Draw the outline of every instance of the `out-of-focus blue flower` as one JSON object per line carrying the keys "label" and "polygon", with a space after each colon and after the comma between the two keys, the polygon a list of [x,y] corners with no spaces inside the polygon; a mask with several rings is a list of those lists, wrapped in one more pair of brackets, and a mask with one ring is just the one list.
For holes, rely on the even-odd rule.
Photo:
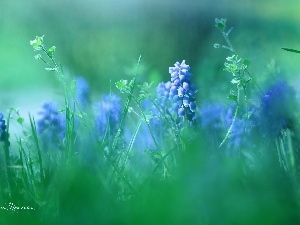
{"label": "out-of-focus blue flower", "polygon": [[[217,103],[205,103],[200,109],[200,127],[206,132],[213,143],[217,146],[220,144],[224,137],[224,136],[231,125],[234,115],[234,107],[229,107],[229,108]],[[233,125],[231,134],[229,138],[226,142],[226,152],[230,154],[238,152],[240,149],[248,146],[249,141],[252,129],[252,121],[245,118],[240,114],[236,119]]]}
{"label": "out-of-focus blue flower", "polygon": [[294,90],[288,85],[286,81],[282,80],[279,80],[266,91],[265,94],[261,100],[261,107],[258,115],[256,115],[256,119],[260,120],[260,129],[263,134],[269,136],[275,136],[279,135],[282,130],[292,125],[293,116],[294,108],[297,104],[296,103],[296,95]]}
{"label": "out-of-focus blue flower", "polygon": [[5,121],[2,113],[0,113],[0,142],[5,141],[5,139],[7,134]]}
{"label": "out-of-focus blue flower", "polygon": [[[242,115],[246,113],[247,112],[241,113],[240,113],[234,122],[233,125],[231,132],[230,137],[227,141],[227,147],[228,153],[235,153],[239,152],[241,148],[243,148],[250,147],[254,123],[251,116],[247,121],[247,118]],[[231,126],[234,115],[234,108],[230,107],[227,111],[225,118],[226,125],[226,129],[227,129]]]}
{"label": "out-of-focus blue flower", "polygon": [[90,88],[88,83],[85,78],[81,77],[78,77],[76,80],[75,96],[78,102],[78,103],[81,107],[84,106],[88,105],[90,102]]}
{"label": "out-of-focus blue flower", "polygon": [[225,111],[224,107],[220,104],[214,103],[209,103],[211,104],[205,103],[207,104],[203,104],[203,105],[200,109],[201,120],[201,124],[202,128],[206,129],[207,128],[212,128],[216,130],[217,131],[219,131],[223,129],[225,124],[224,123],[224,119]]}
{"label": "out-of-focus blue flower", "polygon": [[[167,127],[164,121],[163,121],[161,113],[164,114],[167,108],[167,102],[168,98],[164,98],[168,96],[168,92],[165,91],[165,83],[160,83],[157,89],[157,94],[158,106],[160,108],[160,112],[157,108],[149,99],[145,99],[141,101],[141,105],[145,114],[146,114],[149,120],[149,124],[157,144],[161,146],[163,139],[167,133]],[[138,134],[139,138],[138,137],[135,145],[144,150],[147,149],[151,149],[153,150],[157,148],[154,142],[148,127],[144,121]],[[162,88],[159,90],[159,86]]]}
{"label": "out-of-focus blue flower", "polygon": [[[150,132],[146,123],[143,123],[140,128],[133,146],[133,148],[137,149],[142,152],[148,149],[155,150],[156,150],[156,147],[153,140]],[[158,135],[159,131],[155,129],[156,128],[150,125],[152,129],[152,131],[156,140],[156,142],[158,142],[160,143],[158,139]]]}
{"label": "out-of-focus blue flower", "polygon": [[65,117],[60,114],[57,109],[57,107],[54,103],[50,102],[46,102],[42,107],[43,110],[38,113],[42,116],[41,117],[37,122],[37,132],[42,135],[44,143],[48,146],[52,146],[58,142],[58,141],[62,141],[65,136],[65,132],[66,122]]}
{"label": "out-of-focus blue flower", "polygon": [[121,118],[122,110],[120,99],[117,95],[113,94],[107,94],[103,95],[100,101],[95,105],[96,115],[96,126],[99,133],[101,137],[104,137],[106,131],[108,128],[110,132],[107,134],[111,137],[116,134]]}
{"label": "out-of-focus blue flower", "polygon": [[196,86],[191,83],[191,79],[192,75],[189,71],[190,69],[189,65],[185,65],[185,60],[183,60],[182,63],[176,62],[173,67],[169,67],[169,72],[171,75],[171,82],[169,94],[169,98],[173,104],[170,110],[174,112],[180,117],[186,117],[191,123],[195,119],[196,103],[195,94],[197,91]]}
{"label": "out-of-focus blue flower", "polygon": [[222,140],[223,137],[226,129],[227,129],[226,116],[227,112],[222,104],[216,103],[205,103],[199,108],[200,116],[196,119],[198,119],[198,125],[204,132],[204,133],[208,135],[208,136],[207,140],[217,147]]}

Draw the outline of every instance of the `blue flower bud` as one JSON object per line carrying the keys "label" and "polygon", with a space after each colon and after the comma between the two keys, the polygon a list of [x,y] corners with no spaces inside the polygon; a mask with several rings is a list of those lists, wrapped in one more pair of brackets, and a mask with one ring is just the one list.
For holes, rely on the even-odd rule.
{"label": "blue flower bud", "polygon": [[183,107],[179,107],[181,108],[178,108],[178,115],[181,117],[185,115],[185,109]]}
{"label": "blue flower bud", "polygon": [[178,90],[178,95],[179,97],[183,97],[185,95],[185,91],[183,87],[180,86],[177,90]]}
{"label": "blue flower bud", "polygon": [[190,89],[189,88],[189,84],[187,82],[183,82],[183,83],[182,87],[186,90]]}
{"label": "blue flower bud", "polygon": [[196,106],[195,102],[191,102],[189,105],[190,111],[195,112],[196,110]]}

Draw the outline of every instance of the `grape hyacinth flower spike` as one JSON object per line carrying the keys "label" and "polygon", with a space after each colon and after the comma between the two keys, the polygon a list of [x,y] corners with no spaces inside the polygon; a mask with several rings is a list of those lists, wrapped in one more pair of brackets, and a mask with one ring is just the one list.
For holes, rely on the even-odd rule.
{"label": "grape hyacinth flower spike", "polygon": [[292,122],[296,120],[293,113],[296,109],[293,107],[297,105],[296,94],[293,88],[287,84],[286,80],[279,80],[269,88],[265,93],[265,94],[261,100],[261,111],[260,120],[262,120],[264,124],[268,125],[261,128],[265,135],[270,135],[275,137],[281,133],[281,131],[287,128],[293,127],[294,122]]}
{"label": "grape hyacinth flower spike", "polygon": [[60,115],[54,103],[50,102],[46,102],[42,107],[44,109],[39,114],[43,116],[37,121],[37,132],[42,135],[43,135],[45,142],[50,142],[54,143],[60,140],[62,140],[65,136],[65,132],[66,122],[64,117]]}
{"label": "grape hyacinth flower spike", "polygon": [[106,130],[109,126],[110,133],[109,134],[111,137],[117,132],[119,121],[120,123],[122,110],[121,106],[120,99],[117,95],[113,94],[105,94],[101,99],[95,106],[96,114],[96,126],[99,133],[101,137],[104,137]]}
{"label": "grape hyacinth flower spike", "polygon": [[190,68],[188,64],[187,66],[184,59],[182,63],[176,62],[173,67],[169,67],[169,72],[171,75],[171,85],[169,94],[169,98],[173,104],[171,110],[177,114],[179,118],[186,117],[189,122],[193,122],[195,118],[196,107],[196,103],[195,94],[197,90],[194,84],[191,83],[192,74],[189,72]]}
{"label": "grape hyacinth flower spike", "polygon": [[79,78],[76,78],[76,87],[75,92],[78,103],[81,107],[83,106],[87,106],[90,102],[90,90],[89,85],[85,78],[81,77],[77,77]]}

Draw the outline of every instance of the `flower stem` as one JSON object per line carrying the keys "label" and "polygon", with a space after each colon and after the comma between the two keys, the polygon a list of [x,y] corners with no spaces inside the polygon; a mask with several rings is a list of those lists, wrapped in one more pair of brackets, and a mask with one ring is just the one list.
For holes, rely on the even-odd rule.
{"label": "flower stem", "polygon": [[240,91],[240,89],[238,85],[237,96],[237,103],[233,119],[229,128],[223,140],[219,146],[219,148],[229,139],[232,132],[233,126],[236,120],[240,105],[239,107]]}

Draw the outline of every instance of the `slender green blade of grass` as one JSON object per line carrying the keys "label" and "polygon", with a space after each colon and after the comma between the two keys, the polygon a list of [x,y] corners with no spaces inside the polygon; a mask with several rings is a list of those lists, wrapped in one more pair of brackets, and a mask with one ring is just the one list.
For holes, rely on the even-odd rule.
{"label": "slender green blade of grass", "polygon": [[34,139],[34,143],[35,143],[37,149],[39,162],[40,176],[40,181],[43,186],[44,184],[44,177],[43,166],[43,162],[42,158],[41,151],[38,138],[37,135],[36,125],[35,122],[34,118],[30,115],[30,114],[29,112],[29,117],[30,121],[31,131]]}
{"label": "slender green blade of grass", "polygon": [[298,50],[287,48],[282,48],[283,50],[295,53],[300,53],[300,51]]}
{"label": "slender green blade of grass", "polygon": [[135,83],[139,67],[141,59],[141,57],[140,55],[137,63],[136,70],[133,80],[133,81],[130,87],[130,91],[127,98],[126,102],[121,119],[121,121],[116,135],[113,142],[112,146],[112,150],[113,152],[116,147],[124,125],[125,119],[127,115],[130,103],[131,103],[132,95],[135,87]]}
{"label": "slender green blade of grass", "polygon": [[143,121],[144,120],[140,119],[137,125],[133,135],[130,141],[130,143],[128,147],[126,152],[124,161],[123,166],[122,165],[121,171],[123,171],[125,167],[131,151],[133,145],[139,130]]}

